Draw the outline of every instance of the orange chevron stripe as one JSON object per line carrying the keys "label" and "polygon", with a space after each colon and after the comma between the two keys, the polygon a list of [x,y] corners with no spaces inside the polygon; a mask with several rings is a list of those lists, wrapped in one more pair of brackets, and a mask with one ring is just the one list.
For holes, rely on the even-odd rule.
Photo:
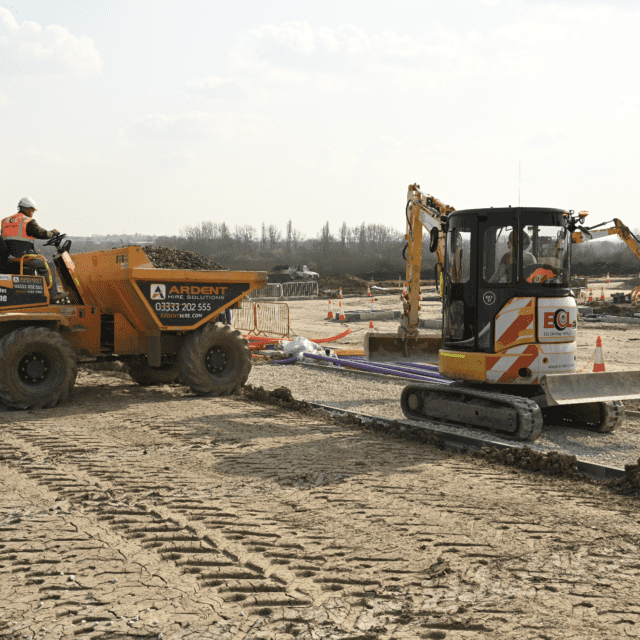
{"label": "orange chevron stripe", "polygon": [[[506,348],[519,340],[523,336],[520,336],[520,332],[528,328],[534,322],[534,313],[530,313],[525,315],[518,315],[514,321],[496,341],[501,343],[501,348]],[[530,309],[533,305],[533,300],[529,304],[522,308],[524,309]]]}
{"label": "orange chevron stripe", "polygon": [[530,366],[538,356],[538,348],[534,345],[530,345],[525,350],[523,354],[515,360],[511,367],[500,377],[499,382],[506,383],[510,382],[519,377],[518,372],[521,368]]}

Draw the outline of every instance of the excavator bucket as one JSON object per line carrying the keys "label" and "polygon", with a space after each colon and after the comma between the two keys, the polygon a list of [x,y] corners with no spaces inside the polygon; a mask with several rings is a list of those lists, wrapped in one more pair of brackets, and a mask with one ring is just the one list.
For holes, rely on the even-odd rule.
{"label": "excavator bucket", "polygon": [[415,338],[402,338],[396,333],[387,334],[367,332],[364,339],[364,349],[368,360],[375,362],[405,362],[438,363],[438,352],[442,345],[442,335],[421,335]]}
{"label": "excavator bucket", "polygon": [[553,374],[541,376],[540,383],[545,392],[550,406],[578,404],[619,400],[631,400],[640,399],[640,371],[628,371],[626,372],[610,372],[566,374]]}

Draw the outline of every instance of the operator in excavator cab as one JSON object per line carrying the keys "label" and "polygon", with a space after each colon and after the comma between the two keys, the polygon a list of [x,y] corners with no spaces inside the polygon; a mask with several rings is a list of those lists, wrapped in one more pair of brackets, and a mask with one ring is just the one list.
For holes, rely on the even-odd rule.
{"label": "operator in excavator cab", "polygon": [[53,282],[50,293],[50,301],[55,302],[66,299],[67,295],[63,291],[58,280],[55,267],[51,262],[47,262],[36,250],[34,243],[35,239],[43,240],[52,238],[61,233],[56,229],[48,231],[39,226],[33,218],[33,214],[37,209],[34,200],[28,197],[24,197],[19,201],[17,213],[0,221],[2,242],[4,246],[4,251],[0,258],[0,269],[10,268],[12,262],[24,256],[31,256],[23,263],[38,275],[45,277],[45,281],[48,286]]}
{"label": "operator in excavator cab", "polygon": [[[495,283],[506,283],[513,278],[513,273],[511,267],[515,267],[517,258],[517,245],[514,241],[514,231],[511,231],[508,238],[508,248],[501,260],[498,268],[488,282]],[[530,237],[526,231],[522,231],[523,251],[523,267],[527,267],[538,263],[535,257],[529,250],[531,243]]]}

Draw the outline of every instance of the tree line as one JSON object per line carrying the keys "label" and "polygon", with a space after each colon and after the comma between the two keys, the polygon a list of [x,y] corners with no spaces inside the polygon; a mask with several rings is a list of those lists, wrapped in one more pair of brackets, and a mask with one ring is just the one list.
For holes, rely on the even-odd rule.
{"label": "tree line", "polygon": [[[355,226],[349,226],[345,221],[334,233],[327,221],[315,237],[307,238],[289,219],[283,231],[275,225],[263,223],[259,229],[251,225],[237,225],[232,228],[224,222],[204,222],[182,229],[179,236],[157,237],[156,244],[194,251],[214,260],[227,268],[270,270],[276,265],[289,264],[306,264],[323,275],[335,275],[346,273],[363,277],[404,277],[405,267],[402,251],[405,244],[404,234],[389,226],[364,222]],[[425,269],[431,277],[435,261],[425,248]]]}
{"label": "tree line", "polygon": [[[73,238],[72,253],[98,251],[131,244],[152,244],[193,251],[234,270],[271,270],[275,265],[290,264],[305,264],[322,275],[337,275],[347,273],[367,278],[386,279],[404,277],[405,267],[402,251],[405,245],[404,234],[389,226],[363,223],[351,227],[344,222],[334,232],[327,221],[315,237],[307,238],[289,219],[283,231],[274,224],[263,224],[258,228],[251,225],[236,225],[232,228],[223,222],[203,222],[180,230],[180,234],[175,236],[154,236],[130,234]],[[613,237],[573,245],[572,272],[577,275],[620,274],[639,274],[640,261],[622,240]],[[435,264],[435,256],[428,251],[426,232],[423,250],[423,278],[432,278]],[[54,249],[48,247],[43,252],[49,257],[53,256]]]}

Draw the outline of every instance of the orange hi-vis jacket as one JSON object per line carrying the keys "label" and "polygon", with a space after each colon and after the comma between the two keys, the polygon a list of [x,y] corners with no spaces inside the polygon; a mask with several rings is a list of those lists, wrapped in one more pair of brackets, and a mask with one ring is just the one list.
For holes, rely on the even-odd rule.
{"label": "orange hi-vis jacket", "polygon": [[27,234],[27,225],[33,219],[23,213],[19,212],[11,216],[6,218],[1,221],[1,234],[3,240],[18,241],[33,243],[36,238]]}

